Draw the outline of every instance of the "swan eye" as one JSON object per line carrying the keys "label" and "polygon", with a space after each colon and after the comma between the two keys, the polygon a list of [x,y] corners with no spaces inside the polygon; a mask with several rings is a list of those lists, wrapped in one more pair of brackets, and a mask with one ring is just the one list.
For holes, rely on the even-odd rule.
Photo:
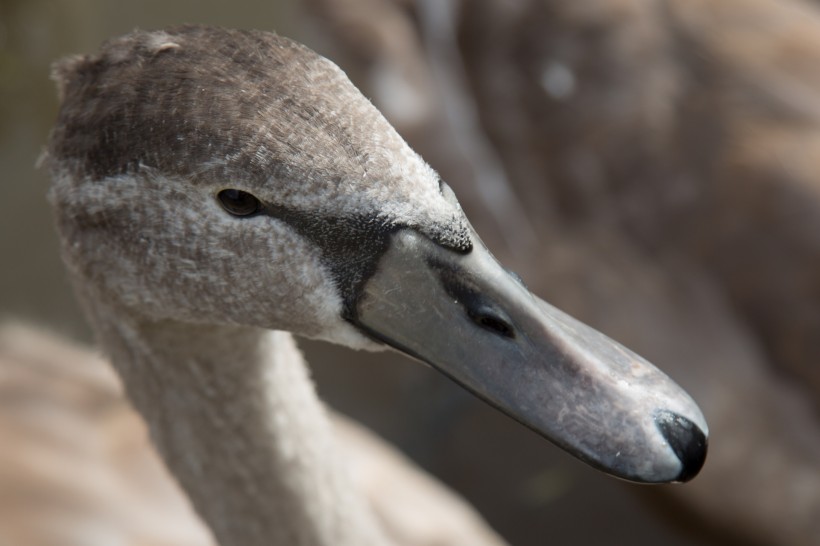
{"label": "swan eye", "polygon": [[254,215],[262,210],[262,204],[256,197],[249,193],[241,190],[233,189],[226,189],[218,192],[217,197],[222,207],[229,213],[235,216],[242,217]]}

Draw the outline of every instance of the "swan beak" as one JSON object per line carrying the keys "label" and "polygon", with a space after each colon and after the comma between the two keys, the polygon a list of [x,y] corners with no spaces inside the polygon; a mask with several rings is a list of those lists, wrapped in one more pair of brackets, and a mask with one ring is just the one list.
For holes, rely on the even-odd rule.
{"label": "swan beak", "polygon": [[700,409],[687,393],[656,367],[621,345],[532,295],[518,278],[500,266],[473,232],[474,248],[464,255],[442,247],[414,231],[405,229],[394,234],[372,277],[366,282],[356,306],[355,325],[371,336],[436,368],[467,389],[587,463],[616,477],[643,483],[684,482],[696,476],[706,458],[708,429]]}

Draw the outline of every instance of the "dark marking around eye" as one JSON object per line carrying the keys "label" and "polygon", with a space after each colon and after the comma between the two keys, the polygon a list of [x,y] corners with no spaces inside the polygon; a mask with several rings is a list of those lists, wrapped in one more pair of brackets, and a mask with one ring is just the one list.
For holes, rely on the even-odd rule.
{"label": "dark marking around eye", "polygon": [[403,229],[411,229],[425,236],[438,245],[458,253],[468,253],[473,249],[468,230],[456,220],[453,225],[438,224],[422,227],[401,222],[380,215],[353,214],[342,216],[334,216],[325,212],[304,211],[272,203],[263,202],[248,192],[236,189],[224,189],[217,194],[218,201],[227,212],[235,216],[244,218],[264,215],[284,222],[319,249],[322,261],[331,273],[343,303],[342,316],[348,321],[356,323],[357,301],[364,285],[376,270],[379,260],[389,246],[391,234]]}
{"label": "dark marking around eye", "polygon": [[390,235],[405,226],[385,218],[361,215],[335,216],[319,213],[302,211],[279,205],[266,203],[262,210],[263,214],[284,222],[316,246],[320,251],[322,261],[329,270],[339,291],[343,305],[342,316],[352,322],[356,314],[356,302],[364,284],[375,272],[379,259],[388,248]]}

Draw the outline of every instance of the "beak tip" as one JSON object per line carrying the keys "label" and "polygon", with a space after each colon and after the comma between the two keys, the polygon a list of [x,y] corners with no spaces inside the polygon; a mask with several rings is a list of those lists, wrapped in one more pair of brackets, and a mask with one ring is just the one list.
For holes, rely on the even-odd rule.
{"label": "beak tip", "polygon": [[681,463],[681,469],[677,477],[673,481],[681,483],[689,481],[699,473],[704,464],[708,449],[708,437],[701,428],[689,419],[673,412],[666,410],[661,410],[656,413],[655,420],[658,428]]}

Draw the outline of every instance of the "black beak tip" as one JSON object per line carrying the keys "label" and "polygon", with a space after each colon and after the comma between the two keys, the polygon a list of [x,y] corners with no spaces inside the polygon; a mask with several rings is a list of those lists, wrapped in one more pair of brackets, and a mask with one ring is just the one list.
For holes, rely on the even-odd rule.
{"label": "black beak tip", "polygon": [[680,482],[686,482],[697,476],[705,461],[708,448],[708,439],[702,430],[690,420],[673,412],[666,410],[661,410],[656,415],[655,419],[659,429],[681,462],[682,468],[675,481]]}

